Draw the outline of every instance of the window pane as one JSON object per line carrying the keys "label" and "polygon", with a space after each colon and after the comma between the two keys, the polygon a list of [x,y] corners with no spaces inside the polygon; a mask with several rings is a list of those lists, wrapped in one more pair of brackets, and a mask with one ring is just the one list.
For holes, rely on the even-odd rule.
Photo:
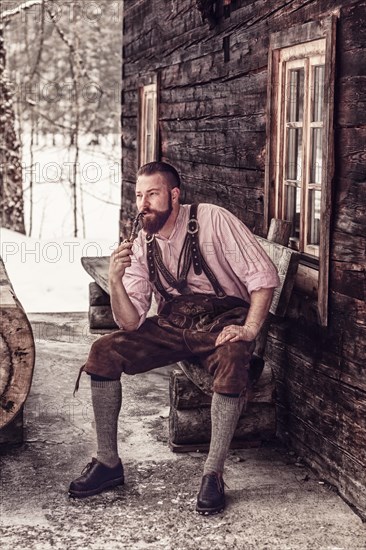
{"label": "window pane", "polygon": [[148,134],[146,137],[146,157],[145,162],[149,162],[154,160],[153,158],[152,143],[152,139],[150,135]]}
{"label": "window pane", "polygon": [[312,116],[312,121],[322,121],[323,113],[324,89],[324,65],[320,65],[318,66],[313,66],[313,95],[312,99],[313,103]]}
{"label": "window pane", "polygon": [[311,128],[311,154],[310,177],[310,183],[316,183],[321,184],[322,178],[322,128]]}
{"label": "window pane", "polygon": [[293,222],[292,232],[292,236],[298,239],[300,235],[300,220],[301,198],[301,190],[299,186],[291,185],[286,185],[285,190],[285,219]]}
{"label": "window pane", "polygon": [[152,101],[151,96],[147,98],[146,105],[146,130],[148,135],[151,135],[152,131],[152,127],[153,119],[152,121],[153,115],[153,105]]}
{"label": "window pane", "polygon": [[304,89],[304,69],[300,68],[300,69],[289,70],[288,73],[287,105],[287,122],[297,122],[302,121],[303,117]]}
{"label": "window pane", "polygon": [[154,144],[153,137],[152,132],[153,134],[153,114],[154,116],[153,110],[154,106],[152,97],[149,93],[146,97],[146,132],[145,136],[146,142],[146,157],[145,162],[149,162],[154,160],[153,155],[153,148]]}
{"label": "window pane", "polygon": [[309,195],[309,201],[308,210],[309,214],[308,225],[308,233],[307,238],[308,244],[319,245],[320,241],[320,214],[321,192],[318,190],[310,190]]}
{"label": "window pane", "polygon": [[302,174],[302,129],[287,128],[287,151],[286,172],[285,179],[289,180],[293,180],[300,181]]}

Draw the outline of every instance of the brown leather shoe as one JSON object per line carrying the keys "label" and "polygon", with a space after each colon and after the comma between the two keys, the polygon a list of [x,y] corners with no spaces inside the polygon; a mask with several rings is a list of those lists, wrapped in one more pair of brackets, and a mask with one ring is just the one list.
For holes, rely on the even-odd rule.
{"label": "brown leather shoe", "polygon": [[216,514],[224,510],[225,506],[225,501],[224,482],[221,475],[215,472],[211,472],[204,475],[202,479],[201,486],[197,499],[196,511],[201,514],[206,515]]}
{"label": "brown leather shoe", "polygon": [[124,484],[124,472],[121,460],[115,467],[110,468],[100,462],[96,458],[92,458],[92,460],[84,469],[81,476],[71,482],[69,489],[69,496],[79,498],[91,496],[100,493],[109,488]]}

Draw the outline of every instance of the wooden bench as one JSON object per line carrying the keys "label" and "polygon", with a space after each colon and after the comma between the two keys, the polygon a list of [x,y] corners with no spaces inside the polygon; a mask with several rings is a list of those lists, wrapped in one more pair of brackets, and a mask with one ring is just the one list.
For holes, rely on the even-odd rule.
{"label": "wooden bench", "polygon": [[[299,262],[299,253],[279,244],[275,240],[288,242],[289,228],[288,222],[272,221],[267,239],[256,237],[278,269],[280,285],[275,291],[268,318],[257,340],[256,348],[251,367],[252,387],[246,412],[240,417],[231,447],[241,447],[251,445],[258,445],[261,441],[271,439],[276,435],[275,400],[274,396],[275,386],[271,369],[264,362],[265,345],[270,324],[274,317],[283,317],[286,312]],[[212,377],[196,362],[180,361],[170,375],[170,385],[169,445],[174,452],[182,452],[207,449],[210,438],[210,410]],[[90,331],[104,334],[116,328],[110,308],[108,282],[108,273],[109,257],[83,257],[82,265],[95,281],[89,285],[89,315]]]}
{"label": "wooden bench", "polygon": [[16,296],[3,262],[0,257],[0,289],[1,295],[0,316],[1,322],[0,327],[0,444],[23,443],[23,407],[29,392],[32,379],[35,357],[35,348],[32,330],[25,312]]}

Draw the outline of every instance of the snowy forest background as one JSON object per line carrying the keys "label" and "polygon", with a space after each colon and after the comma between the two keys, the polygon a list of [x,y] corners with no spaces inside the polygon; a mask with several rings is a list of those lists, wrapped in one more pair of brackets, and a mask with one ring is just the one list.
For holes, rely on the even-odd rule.
{"label": "snowy forest background", "polygon": [[[120,142],[119,138],[121,70],[122,1],[114,0],[81,1],[51,0],[31,0],[23,2],[13,0],[0,3],[3,28],[2,67],[6,56],[6,71],[0,67],[2,84],[1,103],[1,121],[7,118],[5,142],[7,150],[7,163],[2,158],[2,225],[39,238],[64,236],[85,237],[106,236],[112,230],[117,233],[120,189]],[[19,187],[21,177],[24,201],[24,228],[22,222],[22,198]],[[16,136],[11,135],[11,115],[15,116],[14,125]],[[19,153],[22,175],[16,166]]]}
{"label": "snowy forest background", "polygon": [[110,254],[118,240],[120,197],[120,109],[122,30],[122,0],[0,0],[0,166],[1,254],[18,297],[27,311],[78,311],[87,309],[87,289],[89,279],[80,266],[80,256]]}

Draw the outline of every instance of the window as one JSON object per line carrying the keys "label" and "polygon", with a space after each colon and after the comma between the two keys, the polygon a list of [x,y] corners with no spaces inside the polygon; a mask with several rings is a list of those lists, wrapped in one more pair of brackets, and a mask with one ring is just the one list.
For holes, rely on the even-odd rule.
{"label": "window", "polygon": [[271,36],[269,56],[269,76],[267,117],[267,155],[265,189],[265,220],[267,224],[272,217],[292,221],[292,233],[289,246],[301,252],[302,258],[299,274],[300,286],[302,280],[304,290],[316,295],[320,324],[327,325],[329,254],[329,237],[331,202],[331,187],[333,175],[333,124],[335,41],[335,18],[331,17],[319,22],[312,22]]}
{"label": "window", "polygon": [[277,217],[292,221],[292,232],[291,243],[292,247],[311,256],[319,257],[320,231],[320,206],[322,190],[322,140],[323,118],[324,76],[324,63],[325,39],[295,47],[285,48],[279,54],[279,81],[278,108],[280,123],[277,128],[278,134],[277,140],[280,145],[277,150],[278,169],[276,173],[276,196],[278,202],[276,206]]}
{"label": "window", "polygon": [[158,127],[157,112],[157,85],[155,83],[140,87],[140,108],[139,131],[139,166],[149,162],[157,160]]}

